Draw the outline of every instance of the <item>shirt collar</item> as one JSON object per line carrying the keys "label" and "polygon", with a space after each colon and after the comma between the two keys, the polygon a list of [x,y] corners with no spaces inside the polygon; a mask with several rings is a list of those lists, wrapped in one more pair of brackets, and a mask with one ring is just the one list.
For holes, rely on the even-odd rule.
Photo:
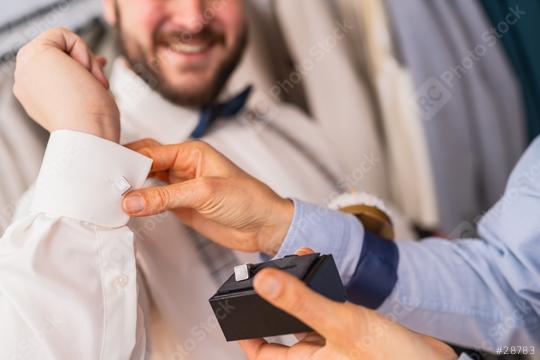
{"label": "shirt collar", "polygon": [[110,80],[111,90],[116,99],[121,115],[121,143],[127,143],[146,138],[152,138],[163,144],[170,144],[185,141],[197,126],[200,114],[200,109],[182,107],[171,103],[155,91],[128,67],[127,63],[122,57],[114,62]]}

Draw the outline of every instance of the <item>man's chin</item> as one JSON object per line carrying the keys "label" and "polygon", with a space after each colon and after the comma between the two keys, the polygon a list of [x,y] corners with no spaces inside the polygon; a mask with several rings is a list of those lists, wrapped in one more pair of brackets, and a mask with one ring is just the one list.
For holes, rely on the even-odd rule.
{"label": "man's chin", "polygon": [[237,50],[231,54],[229,58],[215,57],[208,61],[194,61],[180,64],[170,63],[158,63],[157,67],[150,68],[154,74],[158,81],[156,89],[165,98],[177,105],[191,107],[200,107],[212,103],[216,99],[234,70],[240,61],[245,47],[245,40],[243,40]]}
{"label": "man's chin", "polygon": [[157,89],[164,98],[177,105],[191,107],[201,107],[212,102],[217,95],[214,90],[212,84],[208,84],[208,86],[202,87],[200,83],[196,84],[188,83],[190,84],[183,83],[181,84],[165,84]]}

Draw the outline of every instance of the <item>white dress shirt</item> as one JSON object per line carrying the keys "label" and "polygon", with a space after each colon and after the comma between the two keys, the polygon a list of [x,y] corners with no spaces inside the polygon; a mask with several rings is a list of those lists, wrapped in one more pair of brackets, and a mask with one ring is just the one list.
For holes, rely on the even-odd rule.
{"label": "white dress shirt", "polygon": [[125,226],[129,219],[122,211],[120,203],[122,193],[114,184],[123,178],[135,187],[140,187],[146,179],[152,160],[110,142],[90,135],[67,131],[60,131],[52,134],[32,197],[29,214],[12,223],[4,234],[0,242],[0,359],[113,359],[144,358],[144,332],[137,333],[137,291],[133,233]]}
{"label": "white dress shirt", "polygon": [[[36,187],[27,196],[29,207],[23,205],[1,240],[0,265],[0,311],[3,315],[0,325],[0,359],[126,359],[130,358],[175,359],[242,359],[243,355],[236,343],[226,343],[208,302],[218,286],[200,256],[188,230],[170,213],[128,222],[120,207],[121,192],[116,183],[123,177],[135,188],[142,186],[150,165],[149,160],[120,146],[92,136],[63,130],[51,137]],[[219,121],[204,139],[249,172],[268,184],[281,194],[314,202],[324,202],[338,192],[335,182],[342,168],[316,125],[292,108],[270,106],[264,115],[245,111],[235,118]],[[176,143],[185,140],[197,124],[198,112],[173,106],[153,92],[119,61],[115,66],[111,84],[122,114],[122,142],[151,137],[163,143]],[[238,262],[258,262],[258,254],[237,254]]]}

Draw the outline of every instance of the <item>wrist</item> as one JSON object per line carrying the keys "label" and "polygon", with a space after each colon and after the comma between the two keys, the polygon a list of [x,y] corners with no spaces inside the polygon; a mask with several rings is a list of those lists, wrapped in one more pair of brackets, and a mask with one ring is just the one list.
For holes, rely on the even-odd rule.
{"label": "wrist", "polygon": [[115,143],[119,143],[120,137],[120,116],[119,111],[115,103],[111,102],[110,104],[88,107],[83,111],[76,111],[72,108],[67,109],[63,114],[54,116],[35,116],[35,120],[46,129],[51,132],[61,130],[69,130],[92,135]]}
{"label": "wrist", "polygon": [[[74,131],[91,135],[116,143],[119,143],[120,131],[119,121],[112,116],[102,115],[104,116],[88,116],[76,122],[71,119],[67,119],[58,124],[55,126],[51,126],[48,130],[51,132],[61,130],[67,130]],[[64,126],[59,124],[70,124]]]}
{"label": "wrist", "polygon": [[279,200],[274,203],[266,224],[258,237],[258,241],[259,251],[273,257],[277,254],[287,234],[294,215],[294,204],[292,200],[284,198],[279,198]]}
{"label": "wrist", "polygon": [[88,115],[86,119],[81,124],[87,129],[82,132],[87,132],[91,134],[116,143],[119,143],[120,137],[120,132],[119,111],[115,106],[114,108],[102,113],[99,111],[93,114]]}
{"label": "wrist", "polygon": [[120,139],[120,130],[119,126],[113,126],[97,122],[89,126],[86,132],[96,136],[115,143],[119,143]]}

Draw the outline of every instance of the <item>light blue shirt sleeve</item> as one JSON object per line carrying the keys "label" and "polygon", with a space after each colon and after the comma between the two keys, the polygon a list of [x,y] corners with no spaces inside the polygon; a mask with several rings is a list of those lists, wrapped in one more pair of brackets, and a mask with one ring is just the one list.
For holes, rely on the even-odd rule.
{"label": "light blue shirt sleeve", "polygon": [[294,214],[292,222],[285,239],[275,258],[280,258],[292,254],[301,247],[308,247],[319,253],[333,255],[335,261],[344,284],[349,282],[356,269],[362,248],[364,233],[363,227],[356,217],[340,213],[321,206],[307,203],[294,199]]}
{"label": "light blue shirt sleeve", "polygon": [[[396,241],[399,250],[398,279],[395,286],[378,311],[418,332],[425,333],[458,345],[494,351],[500,346],[540,346],[540,139],[537,139],[529,148],[511,175],[504,196],[482,219],[478,225],[479,238],[454,241],[437,238],[426,239],[420,242]],[[345,285],[354,280],[355,272],[364,242],[364,229],[354,217],[327,210],[317,206],[295,201],[295,215],[291,227],[278,256],[290,254],[303,245],[320,252],[333,254]],[[467,228],[475,224],[461,224]]]}
{"label": "light blue shirt sleeve", "polygon": [[[512,173],[504,195],[494,207],[484,215],[478,225],[479,239],[465,239],[457,241],[438,239],[427,239],[421,242],[398,241],[399,255],[398,275],[399,279],[392,293],[378,310],[419,332],[426,333],[456,344],[494,351],[500,346],[540,346],[540,138],[536,139],[524,155]],[[461,224],[461,228],[465,229],[475,224]]]}

